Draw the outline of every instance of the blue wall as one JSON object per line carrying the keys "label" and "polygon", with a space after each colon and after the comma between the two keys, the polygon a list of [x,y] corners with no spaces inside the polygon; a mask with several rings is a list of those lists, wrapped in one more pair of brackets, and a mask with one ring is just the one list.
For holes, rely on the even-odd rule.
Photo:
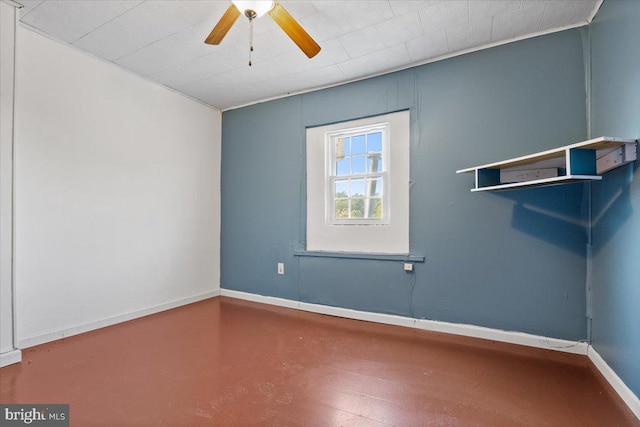
{"label": "blue wall", "polygon": [[[606,174],[602,181],[593,184],[593,294],[592,340],[596,350],[636,394],[640,397],[640,180],[639,161]],[[606,0],[590,27],[591,35],[592,88],[591,109],[592,120],[591,133],[594,137],[602,135],[640,139],[640,2]]]}
{"label": "blue wall", "polygon": [[[223,288],[334,306],[485,326],[574,340],[586,338],[585,298],[586,193],[582,184],[488,194],[471,194],[472,175],[455,175],[457,169],[526,154],[583,140],[587,137],[584,50],[585,31],[576,29],[534,38],[355,83],[224,112],[222,131],[222,229],[221,284]],[[296,257],[294,251],[304,248],[305,218],[305,127],[384,113],[411,108],[412,127],[410,207],[410,245],[412,254],[425,255],[426,263],[416,264],[414,274],[405,273],[400,262],[348,259]],[[285,262],[285,276],[276,275],[276,262]]]}

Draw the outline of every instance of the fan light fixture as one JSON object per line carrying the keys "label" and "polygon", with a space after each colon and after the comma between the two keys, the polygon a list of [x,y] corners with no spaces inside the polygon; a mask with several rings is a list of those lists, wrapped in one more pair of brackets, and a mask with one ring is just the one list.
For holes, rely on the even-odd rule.
{"label": "fan light fixture", "polygon": [[272,9],[275,6],[273,1],[256,0],[254,1],[232,0],[232,2],[237,8],[240,11],[246,16],[251,19],[257,18],[262,16]]}
{"label": "fan light fixture", "polygon": [[253,50],[253,20],[256,18],[268,13],[275,22],[303,52],[309,59],[318,54],[321,48],[305,30],[300,25],[284,8],[278,1],[267,1],[263,0],[251,1],[240,1],[232,0],[232,4],[228,8],[213,29],[205,41],[206,44],[215,45],[219,45],[238,17],[243,14],[248,18],[250,25],[250,34],[249,39],[250,45],[249,64],[251,67],[251,53]]}

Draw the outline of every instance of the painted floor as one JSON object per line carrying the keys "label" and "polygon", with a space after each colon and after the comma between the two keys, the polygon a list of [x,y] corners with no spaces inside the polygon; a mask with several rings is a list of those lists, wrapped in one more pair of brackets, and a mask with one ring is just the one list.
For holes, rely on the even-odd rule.
{"label": "painted floor", "polygon": [[24,350],[22,363],[0,369],[0,403],[69,403],[72,426],[381,426],[640,426],[636,418],[585,357],[489,341],[344,319],[220,297]]}

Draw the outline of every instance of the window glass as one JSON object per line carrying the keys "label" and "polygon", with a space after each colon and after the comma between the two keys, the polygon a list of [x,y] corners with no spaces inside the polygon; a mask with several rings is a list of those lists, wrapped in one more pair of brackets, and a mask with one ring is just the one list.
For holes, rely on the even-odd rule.
{"label": "window glass", "polygon": [[344,224],[364,223],[362,221],[379,223],[385,220],[385,193],[384,189],[386,172],[384,160],[386,124],[376,124],[371,126],[359,129],[351,129],[340,132],[327,134],[328,142],[327,148],[333,148],[327,154],[333,167],[327,171],[329,210],[329,223]]}

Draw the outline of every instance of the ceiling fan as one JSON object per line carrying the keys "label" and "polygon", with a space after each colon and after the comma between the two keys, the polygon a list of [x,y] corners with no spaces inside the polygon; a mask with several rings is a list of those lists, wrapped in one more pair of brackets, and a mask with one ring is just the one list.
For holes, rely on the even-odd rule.
{"label": "ceiling fan", "polygon": [[[278,1],[242,1],[232,0],[232,3],[215,26],[205,41],[206,44],[216,45],[220,44],[223,39],[242,12],[249,19],[251,26],[250,32],[250,52],[253,51],[253,29],[252,25],[254,19],[268,13],[276,23],[291,39],[302,51],[307,57],[311,58],[317,55],[321,48],[314,40],[290,14],[286,10]],[[248,64],[251,65],[251,59]]]}

